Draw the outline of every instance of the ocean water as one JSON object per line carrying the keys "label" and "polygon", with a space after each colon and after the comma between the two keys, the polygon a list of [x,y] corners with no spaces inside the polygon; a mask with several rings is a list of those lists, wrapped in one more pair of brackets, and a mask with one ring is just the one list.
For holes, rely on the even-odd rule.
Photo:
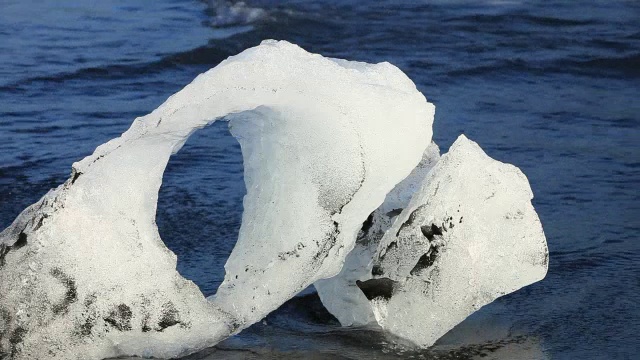
{"label": "ocean water", "polygon": [[[0,229],[9,225],[20,211],[69,177],[71,164],[127,129],[134,118],[150,112],[195,77],[227,57],[269,38],[288,40],[322,55],[371,62],[389,61],[404,71],[436,107],[434,138],[444,152],[461,132],[480,144],[491,157],[519,166],[529,178],[550,250],[550,268],[546,279],[491,303],[448,334],[431,349],[419,351],[398,344],[376,328],[344,329],[324,310],[312,290],[290,301],[260,323],[215,347],[189,357],[193,359],[243,358],[386,358],[463,359],[467,358],[632,359],[640,358],[640,74],[640,2],[619,0],[584,3],[569,1],[304,1],[247,0],[244,4],[216,1],[180,0],[136,1],[4,0],[0,2]],[[157,220],[161,236],[178,257],[179,272],[199,285],[206,295],[213,294],[223,278],[225,260],[233,247],[240,223],[244,192],[242,160],[238,144],[229,134],[225,123],[218,122],[196,133],[169,163],[160,193]]]}

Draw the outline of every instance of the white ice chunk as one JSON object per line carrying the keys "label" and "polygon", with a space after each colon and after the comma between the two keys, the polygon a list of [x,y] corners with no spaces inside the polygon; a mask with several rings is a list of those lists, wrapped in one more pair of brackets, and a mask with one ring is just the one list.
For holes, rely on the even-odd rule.
{"label": "white ice chunk", "polygon": [[530,201],[533,196],[526,177],[517,167],[490,159],[478,145],[461,135],[451,148],[428,174],[422,186],[382,239],[374,263],[375,278],[359,285],[371,300],[377,322],[385,329],[420,346],[430,346],[440,337],[476,310],[499,297],[544,278],[548,265],[548,252],[545,238],[539,219]]}
{"label": "white ice chunk", "polygon": [[314,285],[324,306],[338,319],[343,326],[364,325],[375,321],[373,310],[368,300],[362,291],[358,288],[357,283],[372,279],[372,259],[384,234],[392,224],[394,220],[408,204],[412,196],[417,190],[429,171],[439,161],[440,153],[438,146],[433,141],[425,151],[420,162],[407,178],[394,187],[392,191],[388,193],[383,204],[372,213],[364,223],[358,235],[355,247],[348,256],[340,273],[332,278],[317,281]]}
{"label": "white ice chunk", "polygon": [[[18,359],[87,359],[129,355],[171,357],[192,352],[215,343],[258,320],[316,280],[337,274],[352,247],[363,220],[384,201],[385,194],[412,171],[430,141],[434,108],[399,69],[387,63],[373,65],[325,58],[286,42],[267,41],[225,61],[200,76],[150,114],[135,120],[128,132],[98,147],[93,154],[74,164],[71,178],[20,214],[13,224],[0,234],[0,353]],[[167,162],[194,131],[226,116],[242,147],[247,193],[239,240],[226,265],[226,277],[214,299],[207,301],[196,286],[176,273],[176,257],[160,239],[155,222],[158,192]],[[215,240],[214,233],[201,235]]]}
{"label": "white ice chunk", "polygon": [[[287,84],[296,83],[293,92],[281,87],[266,94],[275,94],[274,103],[230,116],[231,133],[240,141],[243,154],[247,195],[244,201],[244,213],[238,241],[225,266],[226,274],[224,281],[213,298],[215,303],[245,324],[256,322],[287,300],[319,279],[333,276],[339,272],[346,256],[354,246],[357,233],[366,217],[382,203],[387,192],[403,179],[420,160],[421,154],[430,142],[433,108],[400,71],[386,63],[376,65],[330,60],[314,55],[307,55],[294,73],[278,64],[276,68],[289,78]],[[290,57],[300,56],[297,50]],[[237,301],[245,298],[253,301]]]}

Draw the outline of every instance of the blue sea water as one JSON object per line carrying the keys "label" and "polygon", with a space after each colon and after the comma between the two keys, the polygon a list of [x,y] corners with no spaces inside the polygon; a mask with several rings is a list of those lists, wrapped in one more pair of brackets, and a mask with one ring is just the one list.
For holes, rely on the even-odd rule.
{"label": "blue sea water", "polygon": [[[397,345],[376,329],[341,329],[312,293],[292,300],[265,320],[215,348],[190,358],[382,358],[400,356],[415,358],[467,358],[636,359],[640,357],[640,79],[640,2],[629,0],[585,2],[561,1],[355,1],[246,0],[245,4],[191,0],[126,1],[2,0],[0,4],[0,228],[6,228],[23,209],[69,177],[71,164],[92,152],[96,147],[126,130],[134,118],[148,113],[198,75],[228,57],[269,38],[289,40],[310,51],[328,56],[371,62],[389,61],[404,71],[436,107],[434,138],[444,152],[461,132],[479,143],[491,157],[519,166],[528,177],[550,249],[550,272],[544,280],[500,299],[460,325],[429,351],[413,351]],[[235,242],[240,223],[244,190],[241,150],[222,122],[197,132],[170,161],[160,193],[157,220],[162,238],[178,256],[180,273],[197,283],[205,294],[213,294],[224,276],[224,263]]]}

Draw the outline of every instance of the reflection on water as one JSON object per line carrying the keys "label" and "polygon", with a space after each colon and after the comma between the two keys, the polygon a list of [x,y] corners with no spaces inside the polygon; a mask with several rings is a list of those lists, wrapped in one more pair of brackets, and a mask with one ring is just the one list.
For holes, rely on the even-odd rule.
{"label": "reflection on water", "polygon": [[[395,359],[399,357],[421,359],[547,359],[539,339],[534,336],[514,332],[510,323],[495,306],[493,309],[486,308],[473,315],[448,333],[431,348],[427,350],[416,349],[409,344],[384,332],[376,326],[355,328],[341,328],[337,322],[323,307],[315,294],[296,298],[283,306],[283,314],[271,314],[264,322],[255,325],[237,339],[232,338],[214,347],[184,359],[219,359],[231,356],[261,358],[266,357],[291,359],[306,358],[328,358],[359,359],[371,357],[378,359]],[[306,329],[302,334],[295,329]]]}
{"label": "reflection on water", "polygon": [[185,360],[240,359],[390,359],[404,358],[411,359],[489,359],[500,360],[523,359],[550,359],[544,351],[540,339],[536,336],[516,332],[498,309],[484,309],[474,314],[443,337],[431,349],[417,349],[397,338],[393,338],[376,326],[344,328],[323,308],[316,293],[291,299],[276,312],[270,315],[263,321],[212,348],[181,358]]}

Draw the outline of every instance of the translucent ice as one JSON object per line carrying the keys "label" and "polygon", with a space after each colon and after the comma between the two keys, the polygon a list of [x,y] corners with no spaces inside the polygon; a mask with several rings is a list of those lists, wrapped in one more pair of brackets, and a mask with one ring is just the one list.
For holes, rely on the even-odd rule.
{"label": "translucent ice", "polygon": [[530,201],[533,196],[526,178],[519,168],[490,159],[478,145],[461,135],[425,178],[421,186],[380,242],[372,267],[374,279],[358,284],[370,300],[377,322],[385,329],[420,346],[428,346],[477,309],[499,297],[544,278],[548,265],[548,254],[545,237],[539,220]]}
{"label": "translucent ice", "polygon": [[386,196],[385,201],[365,221],[358,235],[355,247],[348,256],[340,273],[334,277],[317,281],[314,285],[324,305],[340,322],[343,326],[364,325],[375,321],[373,310],[366,296],[357,285],[372,278],[372,260],[382,238],[395,219],[408,204],[412,196],[417,190],[429,171],[436,163],[440,156],[438,147],[434,142],[424,152],[422,159],[416,168]]}
{"label": "translucent ice", "polygon": [[[0,234],[0,353],[15,358],[86,359],[125,355],[173,357],[211,345],[257,321],[311,283],[338,273],[365,218],[383,202],[386,194],[415,168],[430,140],[434,108],[399,69],[387,63],[373,65],[326,58],[305,51],[290,43],[269,41],[229,59],[200,76],[150,114],[135,120],[127,132],[97,148],[94,154],[74,164],[70,179],[19,215],[12,225]],[[176,273],[176,256],[166,248],[158,234],[155,219],[158,192],[166,163],[194,131],[226,116],[232,133],[242,145],[247,193],[239,239],[227,263],[225,279],[214,298],[206,300],[196,286]]]}

